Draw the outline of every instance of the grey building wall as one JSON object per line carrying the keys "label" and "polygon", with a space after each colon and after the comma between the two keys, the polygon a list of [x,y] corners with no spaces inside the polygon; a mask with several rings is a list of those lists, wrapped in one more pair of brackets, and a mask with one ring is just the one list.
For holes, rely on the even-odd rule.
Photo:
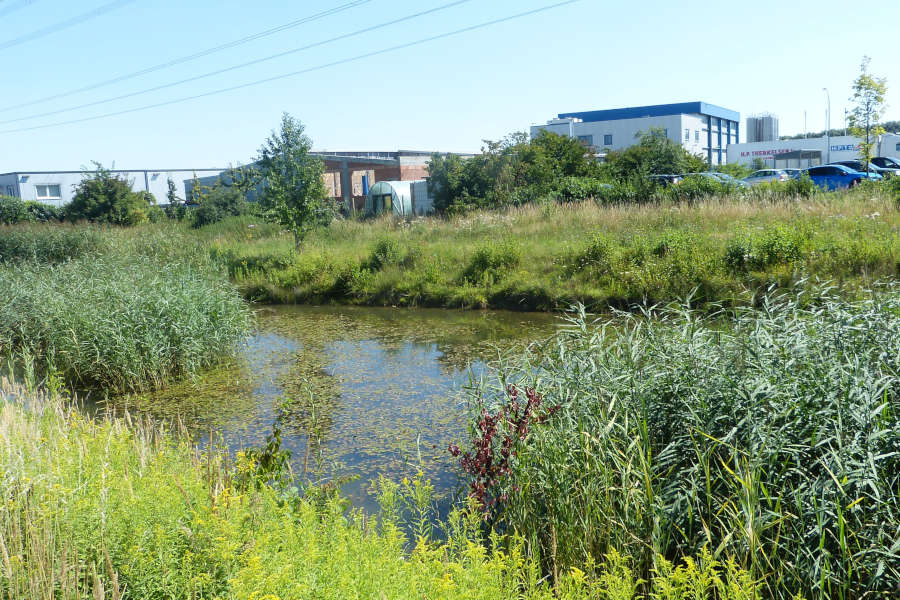
{"label": "grey building wall", "polygon": [[[0,193],[12,195],[25,200],[37,201],[57,206],[63,206],[71,201],[74,196],[74,188],[91,172],[71,171],[47,172],[21,171],[12,173],[0,174]],[[193,178],[195,173],[199,176],[211,175],[221,173],[223,169],[158,169],[156,170],[116,170],[111,172],[128,181],[133,191],[145,191],[151,193],[160,205],[167,204],[168,180],[172,179],[176,187],[176,195],[185,199],[185,181]],[[40,194],[48,186],[55,190],[58,185],[58,197],[49,198]]]}

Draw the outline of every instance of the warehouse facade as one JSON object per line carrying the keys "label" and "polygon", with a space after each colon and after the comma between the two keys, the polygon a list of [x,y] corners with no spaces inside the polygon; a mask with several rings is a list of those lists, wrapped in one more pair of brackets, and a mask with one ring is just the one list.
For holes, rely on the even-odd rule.
{"label": "warehouse facade", "polygon": [[622,150],[634,144],[639,135],[653,129],[660,129],[667,138],[679,144],[689,152],[705,157],[711,165],[725,164],[727,160],[727,148],[730,143],[738,143],[740,138],[740,116],[738,112],[700,101],[692,102],[579,112],[561,113],[543,125],[531,126],[531,137],[544,130],[579,139],[601,156],[610,151]]}
{"label": "warehouse facade", "polygon": [[[35,201],[59,207],[69,203],[73,199],[76,187],[84,178],[92,175],[91,171],[21,171],[0,174],[0,195],[15,197],[28,201]],[[161,205],[168,204],[168,182],[170,178],[175,184],[176,195],[182,199],[186,197],[186,183],[196,176],[201,177],[219,175],[224,169],[204,168],[200,169],[111,170],[111,173],[126,180],[134,192],[148,192],[154,196],[156,203]]]}

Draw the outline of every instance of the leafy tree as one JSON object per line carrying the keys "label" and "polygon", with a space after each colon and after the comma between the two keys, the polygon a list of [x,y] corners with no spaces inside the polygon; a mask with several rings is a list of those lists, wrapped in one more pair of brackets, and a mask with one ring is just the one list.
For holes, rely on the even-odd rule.
{"label": "leafy tree", "polygon": [[478,207],[494,208],[531,202],[545,196],[557,196],[563,188],[570,189],[572,178],[598,178],[602,173],[592,153],[579,140],[545,131],[531,139],[523,132],[512,134],[498,141],[485,140],[480,154],[468,159],[453,155],[433,155],[428,167],[430,188],[436,210],[445,214]]}
{"label": "leafy tree", "polygon": [[220,221],[230,216],[240,216],[250,213],[249,206],[240,191],[234,187],[218,186],[203,196],[199,205],[192,213],[191,223],[192,227],[197,228]]}
{"label": "leafy tree", "polygon": [[885,107],[886,79],[873,77],[869,72],[870,57],[864,56],[861,63],[860,74],[854,82],[853,87],[854,92],[850,100],[854,104],[849,114],[850,133],[858,138],[864,138],[860,145],[860,160],[865,163],[867,172],[872,158],[876,138],[885,132],[884,128],[879,126],[878,122]]}
{"label": "leafy tree", "polygon": [[169,206],[177,206],[183,201],[177,195],[177,188],[175,183],[170,176],[167,180],[167,198]]}
{"label": "leafy tree", "polygon": [[259,187],[261,175],[255,167],[251,165],[243,166],[239,165],[236,167],[229,167],[228,171],[229,179],[229,185],[237,190],[244,200],[250,200],[250,192]]}
{"label": "leafy tree", "polygon": [[86,220],[95,222],[129,226],[148,221],[151,207],[155,204],[155,200],[151,194],[132,191],[131,184],[125,179],[104,168],[99,162],[94,162],[95,170],[91,172],[85,171],[82,181],[75,186],[75,195],[71,203],[64,208],[66,219],[73,221]]}
{"label": "leafy tree", "polygon": [[759,170],[739,163],[731,163],[717,166],[715,170],[719,172],[727,174],[739,179],[746,177],[751,174],[755,170]]}
{"label": "leafy tree", "polygon": [[610,152],[607,156],[607,167],[616,179],[625,180],[638,176],[661,174],[673,174],[704,171],[709,168],[705,159],[687,152],[681,145],[667,138],[662,129],[652,127],[649,131],[640,133],[636,136],[637,143],[622,151]]}
{"label": "leafy tree", "polygon": [[259,199],[260,206],[274,219],[294,234],[295,248],[299,248],[305,235],[315,228],[328,225],[335,215],[334,206],[327,201],[327,192],[323,181],[324,162],[309,155],[313,143],[304,132],[304,125],[284,112],[279,132],[274,131],[259,150],[258,164],[263,183],[263,189]]}

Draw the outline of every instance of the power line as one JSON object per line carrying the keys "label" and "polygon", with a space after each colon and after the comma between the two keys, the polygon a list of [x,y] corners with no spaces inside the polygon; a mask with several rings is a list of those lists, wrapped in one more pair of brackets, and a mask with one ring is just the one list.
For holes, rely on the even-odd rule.
{"label": "power line", "polygon": [[143,111],[247,88],[345,64],[431,42],[544,12],[567,5],[573,4],[582,0],[567,0],[548,5],[444,33],[397,45],[308,68],[194,95],[178,98],[172,100],[94,116],[42,125],[6,130],[0,130],[0,133],[12,133],[23,132],[91,121]]}
{"label": "power line", "polygon": [[0,50],[4,50],[60,31],[110,12],[126,4],[132,3],[137,0],[116,0],[93,10],[38,30],[17,38],[0,43]]}
{"label": "power line", "polygon": [[345,4],[263,31],[188,55],[184,56],[130,73],[65,92],[55,94],[27,102],[0,108],[0,113],[18,108],[44,103],[53,100],[106,86],[181,64],[275,34],[325,17],[330,16],[372,1],[373,0],[355,0]]}
{"label": "power line", "polygon": [[8,15],[16,11],[26,7],[38,1],[39,0],[18,0],[20,1],[15,1],[10,5],[8,5],[4,8],[0,8],[0,17]]}
{"label": "power line", "polygon": [[454,7],[473,0],[454,0],[454,1],[434,8],[412,14],[321,41],[231,66],[172,82],[105,99],[31,115],[4,120],[0,120],[0,125],[13,123],[40,118],[91,107],[146,94],[196,81],[287,56],[338,41],[380,29]]}

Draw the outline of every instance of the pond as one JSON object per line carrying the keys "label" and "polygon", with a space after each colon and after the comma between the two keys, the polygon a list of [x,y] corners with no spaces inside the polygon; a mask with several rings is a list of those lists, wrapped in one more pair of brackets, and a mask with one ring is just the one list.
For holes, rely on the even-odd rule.
{"label": "pond", "polygon": [[160,417],[181,420],[201,444],[212,437],[232,450],[263,446],[276,425],[282,432],[282,448],[290,450],[293,475],[311,481],[343,481],[342,492],[357,506],[369,510],[375,507],[368,487],[380,473],[396,481],[421,471],[433,483],[439,496],[446,498],[462,486],[447,445],[465,439],[467,423],[463,391],[473,380],[494,375],[490,365],[500,354],[552,335],[560,321],[553,315],[528,313],[344,307],[289,307],[264,307],[257,311],[257,330],[243,347],[237,361],[196,379],[150,394],[129,397],[116,403]]}

